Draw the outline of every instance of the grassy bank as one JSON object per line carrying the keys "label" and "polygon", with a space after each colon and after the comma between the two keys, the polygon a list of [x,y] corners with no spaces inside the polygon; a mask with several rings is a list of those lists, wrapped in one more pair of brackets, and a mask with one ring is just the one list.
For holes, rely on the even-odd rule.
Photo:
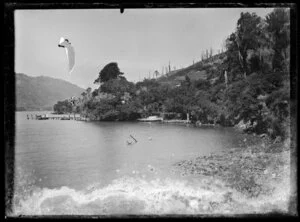
{"label": "grassy bank", "polygon": [[292,189],[291,184],[296,181],[291,181],[291,168],[289,142],[279,143],[268,143],[264,140],[261,144],[244,148],[233,148],[222,152],[214,153],[208,156],[200,156],[193,159],[180,161],[174,164],[175,170],[180,172],[182,176],[187,176],[192,175],[200,179],[207,178],[207,182],[208,187],[213,186],[214,181],[221,181],[224,185],[224,189],[232,190],[225,193],[222,202],[210,203],[208,211],[212,213],[223,213],[225,208],[232,213],[268,213],[273,212],[290,213],[290,201]]}

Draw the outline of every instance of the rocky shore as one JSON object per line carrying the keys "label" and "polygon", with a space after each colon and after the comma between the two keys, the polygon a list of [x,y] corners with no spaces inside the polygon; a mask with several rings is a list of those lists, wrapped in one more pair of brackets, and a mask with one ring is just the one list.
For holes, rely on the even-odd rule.
{"label": "rocky shore", "polygon": [[[291,194],[291,183],[296,181],[291,181],[291,168],[290,149],[288,141],[280,143],[268,143],[264,140],[261,144],[244,148],[234,148],[221,152],[213,153],[208,156],[201,156],[188,160],[181,161],[174,164],[175,171],[179,172],[183,176],[193,176],[201,178],[207,178],[214,181],[219,180],[223,182],[226,187],[250,201],[256,200],[261,204],[267,207],[268,211],[282,211],[286,213],[289,211]],[[234,200],[232,192],[228,192],[225,199],[232,204],[235,204],[235,208],[239,208],[238,199]]]}

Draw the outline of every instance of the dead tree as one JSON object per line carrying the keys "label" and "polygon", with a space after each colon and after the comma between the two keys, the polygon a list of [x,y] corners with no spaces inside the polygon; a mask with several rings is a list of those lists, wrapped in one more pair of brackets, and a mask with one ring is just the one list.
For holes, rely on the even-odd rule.
{"label": "dead tree", "polygon": [[211,46],[210,51],[210,58],[211,58],[213,54],[213,50]]}

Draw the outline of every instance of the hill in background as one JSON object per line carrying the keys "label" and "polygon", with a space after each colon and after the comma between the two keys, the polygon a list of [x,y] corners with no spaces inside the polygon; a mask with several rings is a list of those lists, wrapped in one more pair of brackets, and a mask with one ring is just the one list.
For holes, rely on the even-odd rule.
{"label": "hill in background", "polygon": [[72,97],[73,96],[79,96],[85,90],[77,86],[64,80],[47,77],[43,76],[33,77],[28,76],[24,74],[16,74],[16,110],[22,111],[29,110],[52,110],[54,105],[57,101]]}
{"label": "hill in background", "polygon": [[203,80],[207,80],[213,83],[220,78],[223,73],[222,65],[225,58],[226,58],[225,53],[220,53],[202,61],[196,63],[190,66],[178,70],[174,70],[162,76],[157,79],[160,83],[167,84],[174,86],[181,83],[181,82],[185,80],[186,76],[188,76],[192,81]]}

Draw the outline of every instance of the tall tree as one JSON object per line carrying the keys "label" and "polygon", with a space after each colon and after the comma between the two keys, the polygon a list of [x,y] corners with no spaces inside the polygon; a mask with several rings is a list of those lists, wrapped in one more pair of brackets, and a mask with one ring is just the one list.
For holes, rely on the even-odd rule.
{"label": "tall tree", "polygon": [[233,71],[234,70],[238,72],[242,71],[244,78],[252,72],[251,67],[249,67],[249,63],[253,63],[257,61],[254,60],[249,62],[252,57],[253,52],[255,52],[259,46],[259,39],[261,32],[260,24],[261,18],[254,13],[251,14],[247,12],[246,13],[242,13],[237,23],[237,27],[236,32],[231,34],[226,41],[227,53],[226,51],[228,64],[228,69]]}
{"label": "tall tree", "polygon": [[120,72],[120,70],[117,63],[115,62],[114,62],[107,64],[100,72],[98,78],[94,81],[94,85],[96,83],[102,83],[107,81],[111,79],[115,79],[120,76],[124,74],[125,73]]}
{"label": "tall tree", "polygon": [[285,61],[289,60],[289,50],[288,47],[290,43],[290,23],[289,14],[288,10],[282,8],[278,8],[276,9],[266,16],[266,20],[267,24],[268,24],[267,29],[271,35],[270,39],[273,43],[274,55],[272,63],[273,69],[282,71],[284,70],[288,71],[288,65],[289,61],[286,64]]}
{"label": "tall tree", "polygon": [[254,13],[250,14],[249,12],[244,13],[242,12],[240,17],[237,23],[237,27],[236,36],[235,40],[238,48],[240,63],[241,63],[245,78],[249,73],[248,64],[247,65],[248,50],[254,50],[258,47],[258,43],[257,38],[259,35],[260,31],[258,27],[259,27],[259,23],[261,22],[261,18]]}
{"label": "tall tree", "polygon": [[212,47],[210,48],[209,57],[212,57],[213,55],[213,51]]}
{"label": "tall tree", "polygon": [[92,95],[92,93],[91,95],[92,91],[91,87],[88,87],[86,90],[86,95],[88,99],[90,99]]}
{"label": "tall tree", "polygon": [[230,78],[233,80],[237,78],[239,75],[239,74],[243,72],[243,64],[241,59],[239,55],[239,50],[236,43],[236,35],[237,34],[233,33],[227,38],[226,43],[226,47],[227,49],[225,53],[226,53],[226,57],[225,64],[226,65],[225,69],[228,69],[230,74]]}

